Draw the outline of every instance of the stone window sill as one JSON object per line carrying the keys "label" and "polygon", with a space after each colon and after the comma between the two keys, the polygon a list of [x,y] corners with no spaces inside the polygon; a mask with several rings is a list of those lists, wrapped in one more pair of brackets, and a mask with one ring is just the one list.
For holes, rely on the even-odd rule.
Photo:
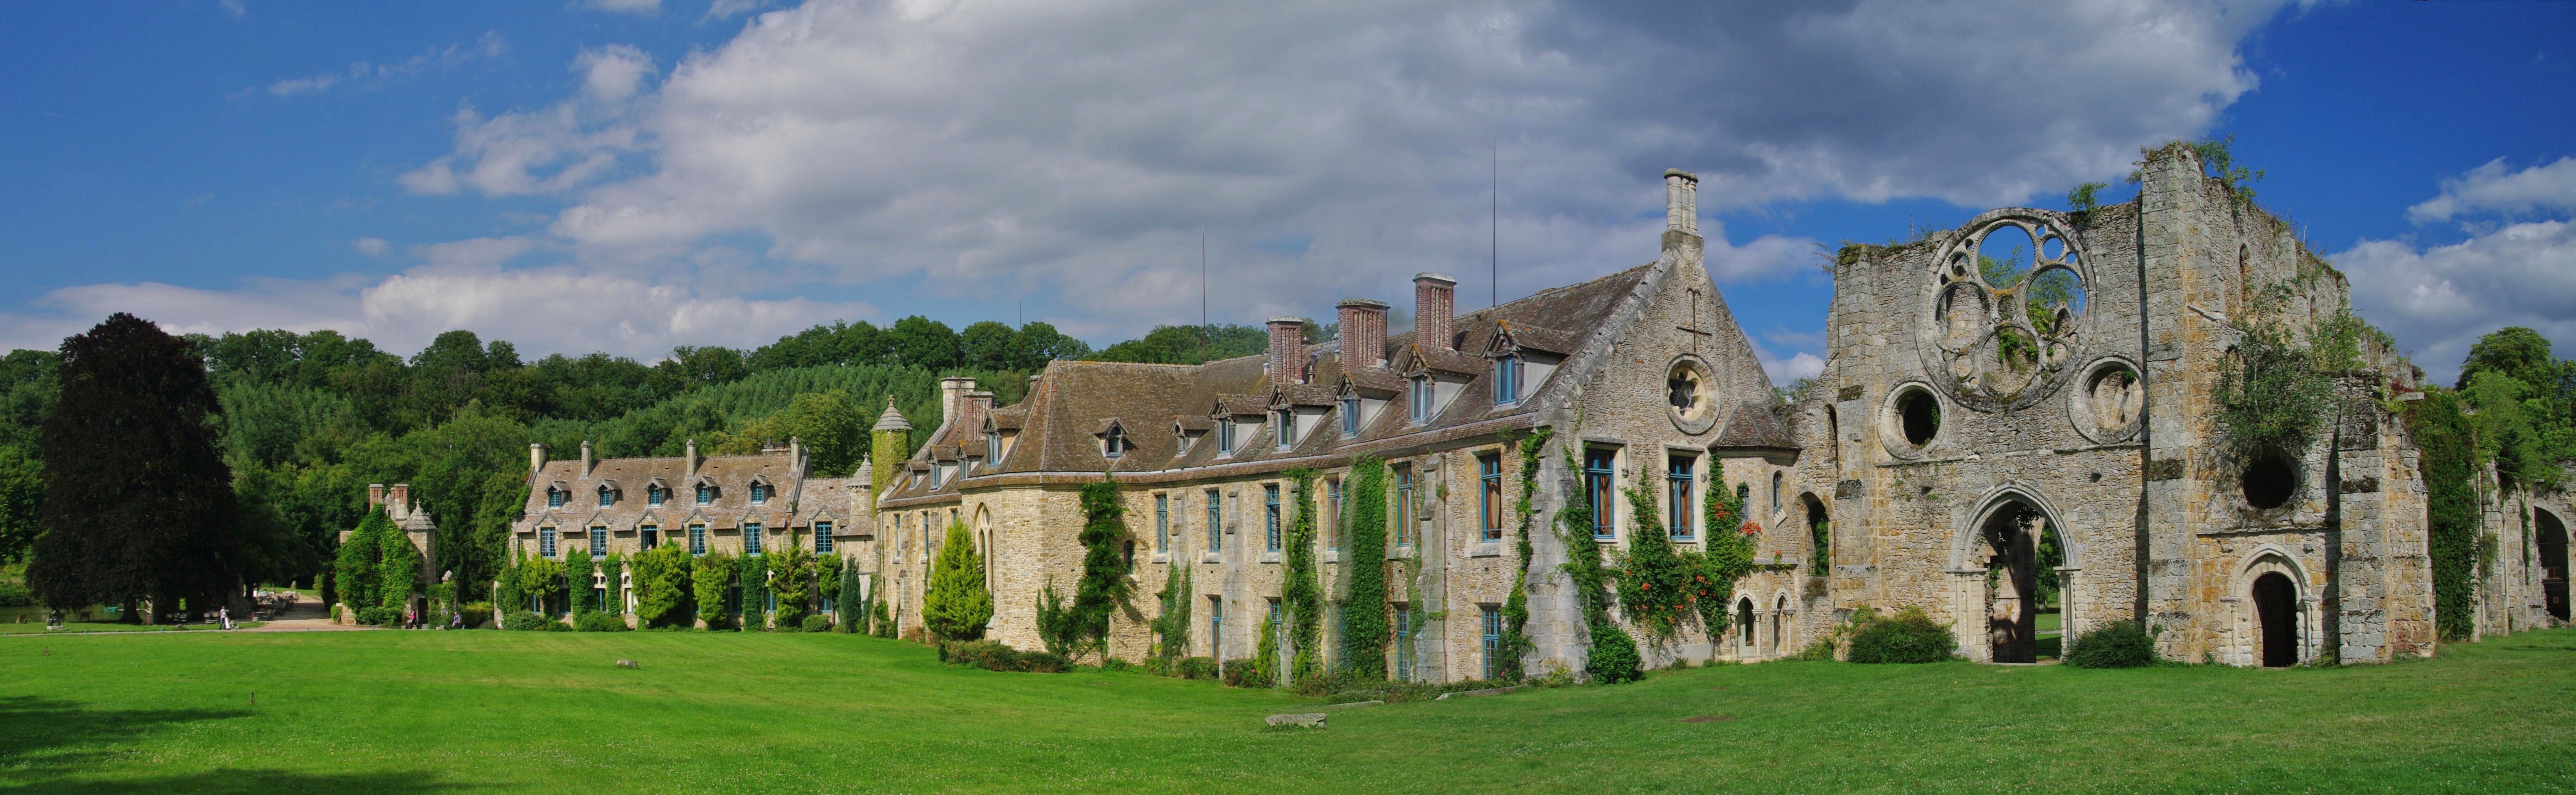
{"label": "stone window sill", "polygon": [[1498,541],[1479,541],[1469,553],[1469,557],[1498,557],[1502,555],[1502,543]]}
{"label": "stone window sill", "polygon": [[1217,564],[1222,562],[1221,554],[1212,552],[1203,555],[1199,561],[1204,564]]}
{"label": "stone window sill", "polygon": [[1265,564],[1274,564],[1280,562],[1281,558],[1281,553],[1277,552],[1264,552],[1258,561]]}
{"label": "stone window sill", "polygon": [[1151,557],[1150,562],[1155,563],[1168,563],[1171,557],[1166,553],[1156,553]]}
{"label": "stone window sill", "polygon": [[1339,562],[1340,556],[1339,550],[1327,550],[1323,553],[1322,560],[1326,563],[1335,563]]}

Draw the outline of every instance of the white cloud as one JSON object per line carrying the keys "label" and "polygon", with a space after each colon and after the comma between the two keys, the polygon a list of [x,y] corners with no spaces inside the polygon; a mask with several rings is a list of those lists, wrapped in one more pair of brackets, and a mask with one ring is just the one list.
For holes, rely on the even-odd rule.
{"label": "white cloud", "polygon": [[247,14],[247,8],[242,0],[218,0],[219,7],[229,16],[236,19],[244,18]]}
{"label": "white cloud", "polygon": [[2420,249],[2410,243],[2388,240],[2368,240],[2329,258],[2351,277],[2356,311],[2395,336],[2432,380],[2447,384],[2456,377],[2459,364],[2477,338],[2504,326],[2530,326],[2553,340],[2576,341],[2576,224],[2556,220],[2510,224],[2459,243]]}
{"label": "white cloud", "polygon": [[363,237],[352,240],[352,248],[359,253],[371,257],[380,256],[388,250],[390,244],[382,238]]}
{"label": "white cloud", "polygon": [[377,63],[361,60],[344,69],[328,70],[307,76],[276,81],[264,89],[275,98],[325,92],[345,82],[372,88],[380,86],[393,78],[417,75],[434,68],[448,69],[481,59],[496,58],[507,51],[506,42],[494,31],[488,31],[472,44],[459,43],[430,49],[400,61]]}
{"label": "white cloud", "polygon": [[576,6],[594,10],[618,13],[627,13],[648,16],[659,14],[660,0],[578,0]]}
{"label": "white cloud", "polygon": [[2444,180],[2440,196],[2409,208],[2409,217],[2418,222],[2451,220],[2456,215],[2482,211],[2510,214],[2525,214],[2546,210],[2576,211],[2576,157],[2563,157],[2556,162],[2507,173],[2502,157],[2491,161],[2458,177]]}
{"label": "white cloud", "polygon": [[770,5],[769,0],[714,0],[703,18],[705,20],[725,19],[760,9]]}
{"label": "white cloud", "polygon": [[[1867,0],[1825,5],[1592,5],[1526,0],[1274,3],[1217,7],[1112,1],[819,0],[751,19],[734,40],[683,59],[655,86],[650,60],[585,53],[579,85],[554,109],[489,117],[460,109],[455,150],[400,178],[415,193],[576,194],[548,230],[579,262],[674,274],[713,241],[765,240],[761,259],[833,282],[915,279],[926,295],[1001,299],[1037,293],[1092,314],[1062,324],[1095,339],[1197,318],[1193,307],[1135,297],[1195,292],[1201,234],[1226,280],[1211,297],[1222,318],[1307,312],[1349,294],[1399,295],[1414,270],[1457,271],[1467,297],[1486,257],[1489,158],[1501,151],[1501,291],[1507,298],[1651,259],[1661,220],[1660,172],[1677,165],[1703,176],[1702,204],[1713,213],[1787,199],[1932,197],[1988,206],[2127,171],[2140,146],[2200,133],[2256,80],[2242,68],[2237,44],[2282,7],[2272,0],[2043,1],[1985,4]],[[1812,241],[1767,236],[1737,245],[1711,227],[1710,267],[1730,282],[1779,278],[1812,260]]]}

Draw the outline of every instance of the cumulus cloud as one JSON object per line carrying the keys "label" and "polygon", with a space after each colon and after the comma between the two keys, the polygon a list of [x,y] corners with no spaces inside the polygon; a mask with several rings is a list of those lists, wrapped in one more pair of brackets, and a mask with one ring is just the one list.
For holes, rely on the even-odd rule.
{"label": "cumulus cloud", "polygon": [[565,266],[510,270],[464,264],[430,263],[382,279],[351,276],[319,281],[254,279],[236,289],[214,290],[155,283],[82,285],[53,291],[35,302],[49,312],[0,316],[0,347],[48,349],[113,312],[131,312],[173,332],[217,334],[263,327],[307,331],[327,328],[370,339],[388,350],[407,352],[422,348],[440,331],[468,328],[489,339],[509,339],[530,353],[605,351],[652,360],[681,344],[755,346],[820,322],[879,315],[873,305],[801,299],[765,300],[709,294],[684,286]]}
{"label": "cumulus cloud", "polygon": [[380,256],[388,250],[390,244],[381,238],[363,237],[352,240],[352,248],[359,253],[371,257]]}
{"label": "cumulus cloud", "polygon": [[[2281,7],[2271,0],[1974,4],[1869,0],[1821,5],[1565,4],[1532,0],[1372,3],[1293,2],[1217,8],[1168,3],[817,0],[752,20],[732,42],[687,57],[656,87],[651,63],[608,49],[584,55],[581,87],[557,109],[487,118],[460,110],[455,151],[401,178],[414,192],[507,195],[580,191],[548,230],[582,261],[680,269],[707,240],[751,235],[769,242],[761,256],[852,282],[908,277],[934,296],[1052,295],[1099,317],[1067,325],[1115,335],[1196,315],[1177,304],[1134,300],[1195,287],[1198,237],[1206,233],[1228,280],[1212,298],[1230,316],[1308,310],[1343,295],[1397,292],[1413,270],[1477,271],[1486,254],[1489,157],[1501,160],[1501,293],[1519,294],[1651,259],[1665,166],[1696,170],[1712,213],[1787,199],[1932,197],[1996,205],[2127,170],[2139,146],[2198,133],[2254,83],[2236,45]],[[1727,280],[1776,278],[1812,257],[1810,241],[1767,237],[1740,244],[1712,234],[1711,267]]]}
{"label": "cumulus cloud", "polygon": [[242,0],[218,0],[219,7],[229,16],[236,19],[244,18],[247,14],[247,8]]}
{"label": "cumulus cloud", "polygon": [[2508,172],[2501,157],[2457,177],[2443,180],[2441,193],[2435,198],[2408,208],[2410,217],[2417,222],[2448,221],[2461,214],[2484,211],[2518,215],[2555,210],[2561,212],[2576,211],[2576,157],[2563,157],[2556,162]]}
{"label": "cumulus cloud", "polygon": [[402,60],[382,63],[360,60],[343,69],[328,70],[302,77],[279,80],[264,88],[267,93],[277,98],[325,92],[344,83],[369,88],[377,87],[394,78],[417,75],[432,69],[449,69],[477,60],[495,58],[507,52],[506,42],[494,31],[488,31],[472,44],[459,43],[430,49]]}
{"label": "cumulus cloud", "polygon": [[2576,224],[2555,220],[2510,224],[2455,244],[2422,248],[2397,240],[2368,240],[2329,258],[2351,277],[2355,309],[2396,337],[2434,381],[2447,384],[2456,377],[2459,364],[2477,338],[2500,327],[2519,325],[2534,328],[2553,340],[2576,341]]}

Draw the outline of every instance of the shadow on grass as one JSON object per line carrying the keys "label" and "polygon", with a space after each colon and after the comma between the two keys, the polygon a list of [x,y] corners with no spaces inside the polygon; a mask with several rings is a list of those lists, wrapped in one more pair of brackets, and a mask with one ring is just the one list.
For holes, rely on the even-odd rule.
{"label": "shadow on grass", "polygon": [[426,771],[353,774],[310,774],[271,770],[220,770],[174,775],[97,778],[99,771],[112,768],[122,746],[164,726],[248,717],[248,710],[167,709],[163,710],[89,710],[74,702],[33,696],[0,697],[0,766],[12,783],[46,792],[366,792],[380,794],[466,790],[467,785],[441,782],[438,774]]}

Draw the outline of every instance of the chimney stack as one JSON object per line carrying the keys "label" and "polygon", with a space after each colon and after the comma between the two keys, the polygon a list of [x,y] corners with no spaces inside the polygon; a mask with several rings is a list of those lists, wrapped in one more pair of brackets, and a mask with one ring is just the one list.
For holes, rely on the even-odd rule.
{"label": "chimney stack", "polygon": [[961,377],[947,377],[940,380],[941,400],[941,416],[942,428],[963,417],[967,393],[974,391],[976,384],[973,378]]}
{"label": "chimney stack", "polygon": [[1341,342],[1341,360],[1345,369],[1382,366],[1385,361],[1387,303],[1365,298],[1350,298],[1339,302],[1339,335]]}
{"label": "chimney stack", "polygon": [[1455,279],[1440,274],[1424,272],[1414,276],[1416,303],[1414,341],[1426,350],[1450,350],[1453,346],[1454,298]]}
{"label": "chimney stack", "polygon": [[801,445],[801,440],[792,434],[788,444],[791,460],[791,464],[797,476],[802,477],[805,473],[805,460],[804,451]]}
{"label": "chimney stack", "polygon": [[700,459],[694,438],[690,438],[685,442],[686,476],[693,479],[697,476]]}
{"label": "chimney stack", "polygon": [[368,491],[368,504],[371,509],[381,505],[384,501],[386,487],[382,484],[370,484]]}
{"label": "chimney stack", "polygon": [[1666,173],[1668,213],[1667,224],[1668,232],[1679,232],[1694,235],[1698,234],[1696,222],[1696,192],[1698,180],[1694,174],[1677,169],[1669,169]]}
{"label": "chimney stack", "polygon": [[1272,384],[1287,384],[1301,381],[1301,357],[1303,342],[1303,319],[1295,316],[1274,316],[1267,320],[1268,334],[1267,366]]}
{"label": "chimney stack", "polygon": [[529,447],[530,475],[532,479],[541,471],[547,462],[548,446],[541,442],[531,443]]}
{"label": "chimney stack", "polygon": [[409,504],[409,487],[407,483],[392,484],[387,494],[387,506],[388,514],[396,518],[400,518],[406,515]]}
{"label": "chimney stack", "polygon": [[580,448],[580,477],[588,478],[592,472],[593,460],[593,452],[592,443],[588,440],[582,440]]}

